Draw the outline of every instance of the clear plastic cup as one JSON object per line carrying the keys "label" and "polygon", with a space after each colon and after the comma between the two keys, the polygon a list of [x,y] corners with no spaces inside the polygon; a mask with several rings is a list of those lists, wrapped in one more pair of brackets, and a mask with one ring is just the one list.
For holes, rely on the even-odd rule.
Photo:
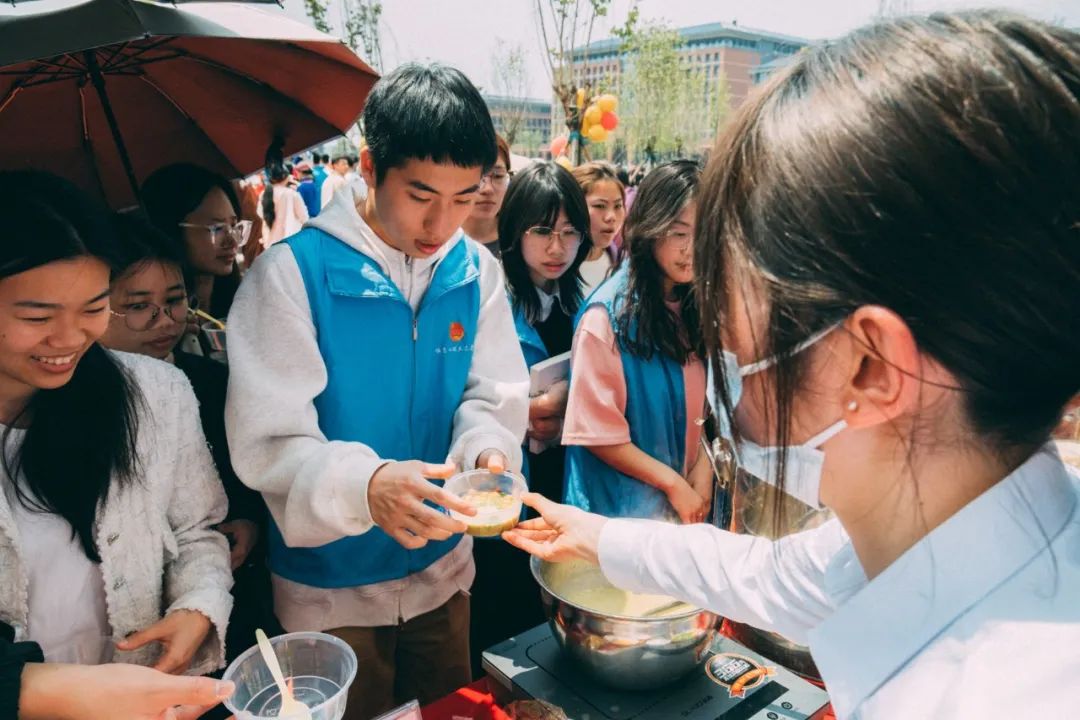
{"label": "clear plastic cup", "polygon": [[[298,632],[270,638],[286,681],[291,680],[294,699],[308,706],[313,720],[341,720],[346,707],[347,692],[356,675],[357,661],[354,651],[343,641],[328,634],[312,632]],[[256,644],[238,657],[225,671],[223,679],[235,683],[235,693],[224,703],[237,720],[257,720],[280,717],[281,697],[273,678]]]}
{"label": "clear plastic cup", "polygon": [[522,476],[509,471],[497,474],[481,469],[457,474],[445,482],[444,489],[476,507],[478,515],[470,516],[450,510],[450,516],[466,524],[468,534],[478,537],[498,537],[501,533],[514,527],[520,518],[522,510],[521,496],[528,490],[526,482]]}

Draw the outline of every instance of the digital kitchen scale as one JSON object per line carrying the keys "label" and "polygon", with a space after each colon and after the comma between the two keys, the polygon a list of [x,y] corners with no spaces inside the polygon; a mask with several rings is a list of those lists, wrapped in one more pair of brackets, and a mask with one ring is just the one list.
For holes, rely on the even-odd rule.
{"label": "digital kitchen scale", "polygon": [[828,699],[824,691],[728,638],[718,636],[711,647],[709,659],[686,678],[669,687],[645,692],[614,690],[598,684],[561,651],[546,623],[483,652],[483,666],[494,682],[515,699],[540,699],[561,707],[571,720],[817,720],[824,717]]}

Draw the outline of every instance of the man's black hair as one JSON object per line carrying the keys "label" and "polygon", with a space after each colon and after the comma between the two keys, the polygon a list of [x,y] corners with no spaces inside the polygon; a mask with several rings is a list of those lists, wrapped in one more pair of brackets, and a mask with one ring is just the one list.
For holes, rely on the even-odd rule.
{"label": "man's black hair", "polygon": [[437,63],[426,65],[409,62],[385,76],[374,86],[367,100],[362,117],[365,137],[372,156],[377,181],[382,181],[389,169],[401,166],[410,159],[431,160],[437,163],[449,163],[461,167],[478,167],[485,174],[496,162],[496,136],[489,111],[478,90],[459,70]]}

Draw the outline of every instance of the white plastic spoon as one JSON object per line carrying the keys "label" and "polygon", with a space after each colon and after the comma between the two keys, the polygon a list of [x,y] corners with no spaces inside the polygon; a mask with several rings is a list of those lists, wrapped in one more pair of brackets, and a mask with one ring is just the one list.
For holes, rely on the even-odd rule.
{"label": "white plastic spoon", "polygon": [[263,629],[256,629],[256,636],[259,648],[265,662],[278,687],[281,698],[281,707],[279,713],[279,717],[295,720],[313,720],[309,708],[303,703],[296,700],[293,696],[292,691],[285,681],[275,651]]}

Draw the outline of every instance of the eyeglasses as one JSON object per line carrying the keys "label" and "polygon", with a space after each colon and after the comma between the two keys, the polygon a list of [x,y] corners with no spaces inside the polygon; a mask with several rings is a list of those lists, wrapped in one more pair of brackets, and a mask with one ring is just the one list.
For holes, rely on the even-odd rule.
{"label": "eyeglasses", "polygon": [[127,328],[136,332],[144,332],[153,327],[159,317],[163,312],[171,321],[185,324],[189,310],[193,307],[186,296],[167,301],[167,305],[161,306],[151,303],[137,303],[130,306],[127,311],[122,313],[110,310],[111,314],[122,319]]}
{"label": "eyeglasses", "polygon": [[692,245],[693,239],[693,232],[683,228],[670,228],[662,234],[662,238],[666,241],[674,245],[681,250],[687,249]]}
{"label": "eyeglasses", "polygon": [[214,247],[225,247],[229,238],[237,245],[242,246],[246,243],[250,235],[253,223],[247,220],[240,220],[234,225],[229,225],[225,223],[217,223],[208,225],[180,222],[179,227],[201,229],[209,231]]}
{"label": "eyeglasses", "polygon": [[508,185],[513,173],[508,171],[494,170],[482,176],[480,185],[482,189],[484,185],[489,184],[494,188],[504,188]]}
{"label": "eyeglasses", "polygon": [[558,237],[565,248],[571,248],[575,249],[582,241],[583,236],[581,232],[575,228],[571,227],[566,227],[557,232],[552,228],[545,226],[533,226],[526,230],[526,234],[543,239],[548,247],[550,247],[553,239]]}

